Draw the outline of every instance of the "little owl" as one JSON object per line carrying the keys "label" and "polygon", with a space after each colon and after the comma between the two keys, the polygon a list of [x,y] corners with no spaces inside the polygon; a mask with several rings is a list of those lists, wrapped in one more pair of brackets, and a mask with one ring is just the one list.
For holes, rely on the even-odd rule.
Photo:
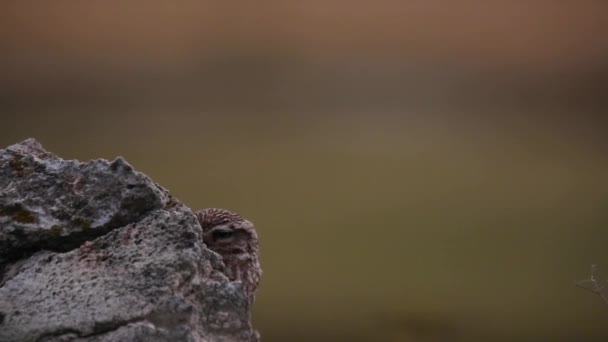
{"label": "little owl", "polygon": [[258,258],[258,239],[254,224],[235,213],[224,209],[212,208],[208,208],[195,212],[203,231],[203,241],[208,248],[219,254],[222,258],[225,265],[225,275],[232,281],[241,281],[244,290],[251,304],[254,299],[254,293],[258,285],[261,274],[261,269]]}

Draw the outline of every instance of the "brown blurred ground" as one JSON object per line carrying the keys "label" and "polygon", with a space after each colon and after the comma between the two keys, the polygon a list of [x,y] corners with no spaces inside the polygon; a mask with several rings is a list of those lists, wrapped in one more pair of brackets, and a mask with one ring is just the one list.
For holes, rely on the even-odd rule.
{"label": "brown blurred ground", "polygon": [[469,341],[605,341],[608,336],[608,308],[597,298],[574,287],[574,281],[585,277],[591,263],[608,264],[606,205],[608,201],[605,83],[608,79],[608,4],[602,1],[548,1],[372,2],[362,5],[333,1],[240,3],[184,1],[58,2],[4,1],[0,8],[0,146],[35,135],[49,150],[68,158],[88,159],[121,155],[193,207],[220,206],[239,210],[259,225],[265,273],[254,315],[266,341],[302,340]]}

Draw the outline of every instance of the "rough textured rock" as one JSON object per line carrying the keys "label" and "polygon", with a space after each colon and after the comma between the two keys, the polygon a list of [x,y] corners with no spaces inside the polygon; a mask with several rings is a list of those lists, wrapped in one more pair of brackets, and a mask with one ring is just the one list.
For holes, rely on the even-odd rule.
{"label": "rough textured rock", "polygon": [[249,305],[239,282],[231,282],[223,275],[221,258],[202,244],[200,225],[190,209],[144,175],[136,171],[123,159],[82,162],[62,159],[46,151],[33,138],[0,151],[0,341],[256,341],[259,335],[251,327]]}

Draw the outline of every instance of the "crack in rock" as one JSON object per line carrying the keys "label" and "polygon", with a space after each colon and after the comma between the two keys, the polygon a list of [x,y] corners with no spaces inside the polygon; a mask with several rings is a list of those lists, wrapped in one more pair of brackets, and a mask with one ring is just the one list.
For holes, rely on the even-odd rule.
{"label": "crack in rock", "polygon": [[63,252],[77,248],[85,241],[93,239],[106,233],[111,230],[139,220],[149,212],[161,207],[167,196],[146,176],[136,171],[121,157],[111,162],[99,159],[83,163],[76,161],[67,161],[43,150],[40,144],[31,138],[21,143],[0,150],[0,192],[0,271],[8,263],[29,256],[42,249]]}

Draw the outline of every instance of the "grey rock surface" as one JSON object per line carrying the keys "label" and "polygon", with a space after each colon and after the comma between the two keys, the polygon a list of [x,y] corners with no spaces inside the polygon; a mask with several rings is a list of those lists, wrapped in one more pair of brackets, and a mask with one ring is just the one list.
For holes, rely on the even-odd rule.
{"label": "grey rock surface", "polygon": [[136,171],[122,158],[110,161],[100,159],[87,162],[64,160],[44,150],[36,140],[30,139],[0,151],[0,341],[257,341],[259,334],[251,327],[249,304],[238,282],[231,282],[223,275],[221,258],[202,243],[201,228],[191,210],[143,174]]}

